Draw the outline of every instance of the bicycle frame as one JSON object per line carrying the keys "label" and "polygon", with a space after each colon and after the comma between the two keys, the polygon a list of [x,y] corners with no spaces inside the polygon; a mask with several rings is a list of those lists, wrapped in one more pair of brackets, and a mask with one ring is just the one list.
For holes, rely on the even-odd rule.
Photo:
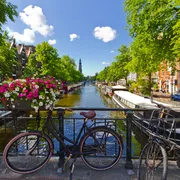
{"label": "bicycle frame", "polygon": [[86,128],[87,132],[90,132],[91,127],[90,129],[86,124],[88,119],[85,119],[83,124],[82,125],[76,138],[75,141],[73,141],[65,136],[57,129],[55,124],[52,119],[52,111],[49,111],[48,114],[46,121],[43,127],[42,131],[45,135],[45,129],[47,129],[49,133],[50,132],[63,146],[64,147],[68,146],[64,142],[65,139],[66,141],[72,144],[73,148],[74,149],[71,151],[75,150],[78,145],[78,143],[80,139],[81,135],[84,129],[85,130]]}

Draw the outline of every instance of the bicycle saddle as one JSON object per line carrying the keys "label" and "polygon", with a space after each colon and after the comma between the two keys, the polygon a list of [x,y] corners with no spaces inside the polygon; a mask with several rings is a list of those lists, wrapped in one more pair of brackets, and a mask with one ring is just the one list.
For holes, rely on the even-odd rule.
{"label": "bicycle saddle", "polygon": [[88,119],[93,119],[96,115],[95,111],[91,110],[92,111],[84,112],[80,112],[80,116],[81,115]]}

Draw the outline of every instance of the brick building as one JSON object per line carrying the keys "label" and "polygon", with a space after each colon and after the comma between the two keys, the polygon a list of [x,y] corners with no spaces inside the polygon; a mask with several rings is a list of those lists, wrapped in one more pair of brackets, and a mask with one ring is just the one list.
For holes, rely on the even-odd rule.
{"label": "brick building", "polygon": [[158,82],[159,90],[164,91],[162,92],[167,92],[171,94],[174,94],[180,90],[180,64],[177,60],[176,64],[176,68],[174,73],[172,72],[172,68],[168,66],[167,62],[165,61],[160,64],[160,69],[158,73]]}
{"label": "brick building", "polygon": [[17,52],[15,57],[16,61],[17,59],[18,65],[14,65],[14,69],[12,73],[12,77],[15,79],[19,78],[23,75],[23,71],[25,67],[27,62],[28,62],[28,58],[30,55],[31,54],[35,52],[35,46],[31,45],[27,45],[21,44],[17,45],[15,41],[15,39],[13,39],[13,41],[10,46],[11,49],[13,47],[17,49]]}

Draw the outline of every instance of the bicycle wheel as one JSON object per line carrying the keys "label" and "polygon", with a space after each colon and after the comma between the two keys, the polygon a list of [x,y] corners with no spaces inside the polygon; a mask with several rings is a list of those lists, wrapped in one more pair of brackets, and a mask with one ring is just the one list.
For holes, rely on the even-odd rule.
{"label": "bicycle wheel", "polygon": [[85,134],[81,141],[80,145],[80,149],[81,157],[85,164],[89,166],[91,168],[97,170],[106,170],[114,166],[120,160],[122,153],[123,149],[123,145],[121,137],[113,130],[109,128],[103,127],[96,127],[91,129],[90,132]]}
{"label": "bicycle wheel", "polygon": [[167,155],[165,150],[158,142],[154,141],[151,141],[147,143],[143,149],[139,158],[139,161],[137,174],[138,180],[150,180],[148,179],[155,180],[165,180],[167,177]]}
{"label": "bicycle wheel", "polygon": [[3,157],[6,166],[14,172],[22,174],[30,173],[35,171],[41,168],[50,158],[52,154],[53,145],[51,139],[46,135],[42,136],[40,132],[26,132],[18,135],[13,138],[6,146],[4,150]]}

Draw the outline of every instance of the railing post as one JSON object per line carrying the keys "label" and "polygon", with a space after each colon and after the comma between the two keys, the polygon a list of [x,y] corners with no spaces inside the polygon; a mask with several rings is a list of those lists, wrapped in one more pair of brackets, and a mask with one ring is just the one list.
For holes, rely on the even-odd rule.
{"label": "railing post", "polygon": [[[60,143],[59,146],[59,157],[58,168],[59,166],[58,172],[61,173],[62,173],[62,171],[63,165],[65,161],[64,152],[63,150],[64,148],[62,143]],[[64,135],[64,110],[59,109],[58,112],[59,127],[59,131]]]}
{"label": "railing post", "polygon": [[12,117],[14,129],[14,136],[18,135],[17,134],[17,111],[16,110],[12,110]]}
{"label": "railing post", "polygon": [[132,119],[133,115],[132,111],[127,111],[126,114],[126,159],[125,168],[130,169],[134,168],[133,167],[131,156],[132,144]]}

